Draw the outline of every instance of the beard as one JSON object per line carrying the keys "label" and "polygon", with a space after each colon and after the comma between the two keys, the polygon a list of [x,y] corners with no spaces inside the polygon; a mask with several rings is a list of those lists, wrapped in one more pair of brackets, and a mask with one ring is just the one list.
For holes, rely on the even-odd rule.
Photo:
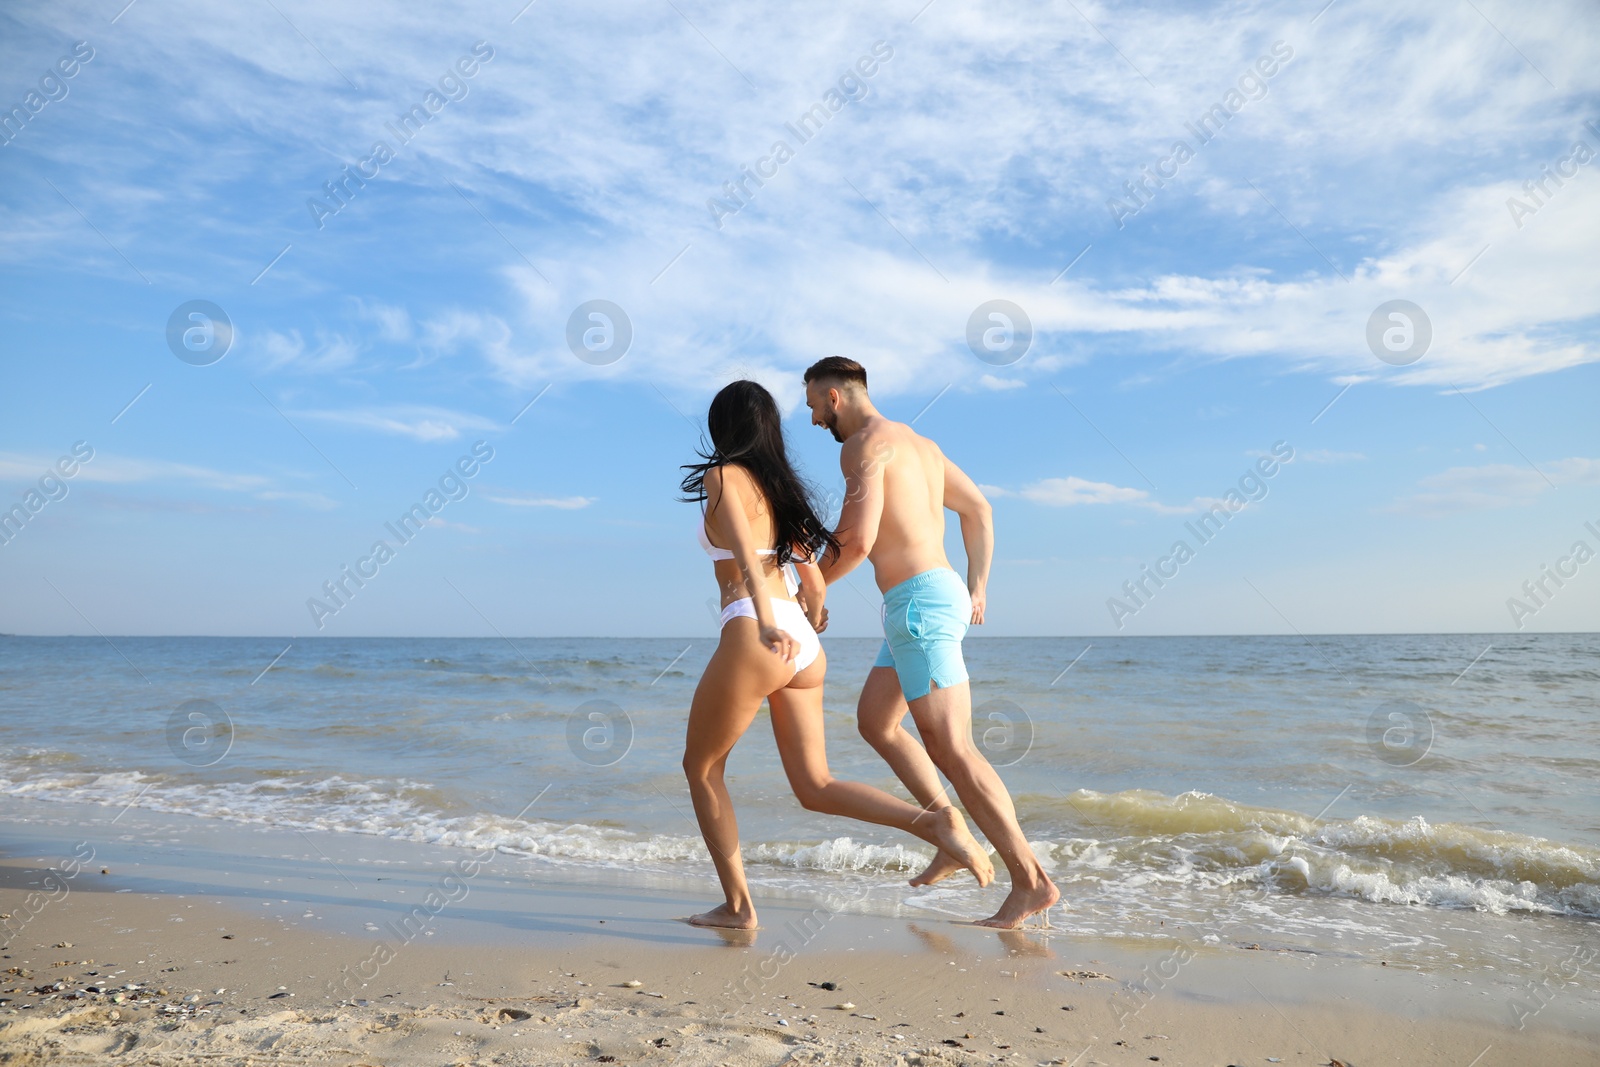
{"label": "beard", "polygon": [[827,412],[822,419],[823,426],[827,429],[837,442],[842,444],[844,440],[837,427],[837,414],[833,412]]}

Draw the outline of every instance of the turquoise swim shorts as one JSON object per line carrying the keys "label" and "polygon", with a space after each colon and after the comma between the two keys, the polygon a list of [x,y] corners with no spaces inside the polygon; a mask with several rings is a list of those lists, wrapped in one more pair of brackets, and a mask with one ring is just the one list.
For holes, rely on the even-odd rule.
{"label": "turquoise swim shorts", "polygon": [[894,668],[907,702],[927,695],[933,682],[943,689],[969,680],[960,647],[971,618],[972,604],[965,583],[950,568],[937,568],[914,575],[884,593],[883,622],[885,641],[873,666]]}

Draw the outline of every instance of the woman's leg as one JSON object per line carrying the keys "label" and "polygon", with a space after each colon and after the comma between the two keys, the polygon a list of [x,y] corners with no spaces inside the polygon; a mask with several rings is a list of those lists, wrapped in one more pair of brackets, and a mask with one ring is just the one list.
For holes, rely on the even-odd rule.
{"label": "woman's leg", "polygon": [[993,879],[993,865],[971,834],[959,812],[949,805],[931,813],[865,784],[835,779],[828,768],[825,747],[822,680],[825,669],[825,656],[821,657],[802,672],[788,686],[769,695],[773,729],[785,771],[797,799],[806,809],[892,827],[905,831],[946,852],[971,870],[982,886]]}
{"label": "woman's leg", "polygon": [[724,780],[726,758],[759,709],[763,696],[781,682],[791,668],[760,645],[754,620],[736,617],[723,628],[721,640],[697,688],[690,711],[683,762],[696,816],[725,894],[725,904],[688,920],[694,924],[745,929],[756,927],[756,916],[742,867],[737,822]]}

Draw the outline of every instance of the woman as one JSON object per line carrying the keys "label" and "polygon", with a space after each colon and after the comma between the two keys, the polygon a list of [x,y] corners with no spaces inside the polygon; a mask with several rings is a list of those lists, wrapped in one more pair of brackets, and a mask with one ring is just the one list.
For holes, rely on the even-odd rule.
{"label": "woman", "polygon": [[[712,559],[722,595],[721,640],[696,690],[689,718],[683,763],[697,818],[726,896],[723,905],[688,920],[697,925],[753,930],[758,923],[740,859],[737,823],[723,778],[727,757],[766,699],[785,772],[800,803],[807,809],[899,828],[943,850],[987,886],[994,868],[953,806],[928,812],[864,784],[833,779],[826,764],[822,698],[826,661],[816,632],[822,628],[825,585],[813,558],[820,549],[837,550],[837,541],[816,516],[801,481],[787,460],[780,416],[772,396],[757,382],[736,381],[717,393],[707,414],[712,450],[690,466],[681,486],[687,502],[704,503],[698,540]],[[797,587],[788,581],[787,565],[792,563],[800,579]]]}

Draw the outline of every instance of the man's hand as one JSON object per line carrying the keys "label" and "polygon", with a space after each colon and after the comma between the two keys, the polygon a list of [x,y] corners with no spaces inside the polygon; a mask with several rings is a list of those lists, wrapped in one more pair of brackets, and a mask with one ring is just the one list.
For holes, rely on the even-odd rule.
{"label": "man's hand", "polygon": [[824,602],[825,594],[825,585],[815,589],[814,595],[807,595],[810,591],[803,582],[796,594],[797,601],[808,621],[816,632],[820,634],[826,628],[828,615]]}
{"label": "man's hand", "polygon": [[969,591],[972,606],[971,625],[981,625],[985,622],[986,593],[983,589],[973,592]]}

